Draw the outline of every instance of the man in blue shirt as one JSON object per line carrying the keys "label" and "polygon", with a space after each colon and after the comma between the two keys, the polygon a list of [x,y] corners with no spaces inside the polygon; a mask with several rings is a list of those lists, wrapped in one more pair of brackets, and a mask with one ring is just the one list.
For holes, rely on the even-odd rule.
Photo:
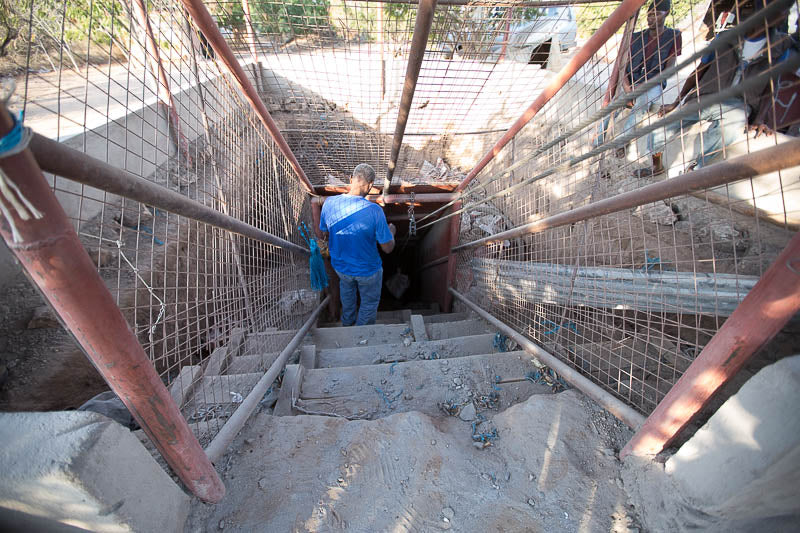
{"label": "man in blue shirt", "polygon": [[[348,193],[328,198],[322,206],[319,229],[323,232],[323,238],[329,241],[329,249],[332,265],[340,279],[340,295],[342,306],[342,326],[374,324],[381,295],[383,268],[377,245],[386,253],[391,253],[395,246],[394,236],[397,228],[392,224],[388,224],[381,207],[365,199],[376,177],[374,169],[369,164],[360,164],[354,169]],[[357,293],[361,298],[361,305],[357,308]]]}

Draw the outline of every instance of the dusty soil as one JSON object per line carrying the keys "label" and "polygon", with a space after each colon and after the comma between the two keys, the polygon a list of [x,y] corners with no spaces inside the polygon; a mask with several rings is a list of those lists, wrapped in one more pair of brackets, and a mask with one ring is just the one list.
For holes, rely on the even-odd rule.
{"label": "dusty soil", "polygon": [[228,490],[226,498],[216,506],[195,503],[185,531],[327,531],[341,529],[356,531],[631,531],[638,527],[620,480],[620,464],[615,454],[630,434],[618,421],[577,392],[570,390],[558,394],[537,395],[492,417],[499,436],[489,448],[477,449],[472,443],[470,423],[446,415],[431,417],[414,411],[372,421],[356,421],[320,416],[275,417],[263,412],[254,416],[217,466]]}

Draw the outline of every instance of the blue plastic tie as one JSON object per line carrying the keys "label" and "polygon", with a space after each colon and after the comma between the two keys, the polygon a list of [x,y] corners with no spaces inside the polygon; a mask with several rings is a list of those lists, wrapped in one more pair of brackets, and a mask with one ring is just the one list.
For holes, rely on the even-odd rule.
{"label": "blue plastic tie", "polygon": [[4,136],[0,140],[0,158],[13,154],[22,142],[24,129],[23,125],[24,117],[24,112],[20,111],[18,117],[11,116],[14,124],[11,130]]}

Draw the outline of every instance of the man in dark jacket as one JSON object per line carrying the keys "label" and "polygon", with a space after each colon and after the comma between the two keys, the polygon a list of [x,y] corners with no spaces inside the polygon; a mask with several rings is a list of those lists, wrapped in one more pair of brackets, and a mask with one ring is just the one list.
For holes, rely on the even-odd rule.
{"label": "man in dark jacket", "polygon": [[[626,93],[659,74],[664,70],[674,65],[677,56],[681,54],[682,41],[680,32],[665,25],[671,8],[670,0],[654,0],[650,5],[647,12],[647,29],[633,33],[631,37],[630,52],[622,87]],[[623,130],[629,130],[643,121],[651,108],[658,109],[662,103],[661,98],[666,80],[635,99],[632,111],[624,125]],[[663,171],[662,152],[656,149],[663,146],[663,130],[657,130],[647,135],[647,150],[652,156],[652,168],[640,169],[638,175],[651,175]]]}

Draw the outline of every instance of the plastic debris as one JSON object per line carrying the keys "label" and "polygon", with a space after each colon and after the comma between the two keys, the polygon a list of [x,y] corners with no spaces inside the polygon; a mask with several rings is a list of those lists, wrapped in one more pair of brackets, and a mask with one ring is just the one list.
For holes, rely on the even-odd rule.
{"label": "plastic debris", "polygon": [[500,352],[508,352],[508,337],[498,332],[494,335],[493,343],[493,347]]}
{"label": "plastic debris", "polygon": [[388,408],[393,408],[393,403],[402,395],[403,391],[402,389],[396,394],[392,397],[391,397],[379,387],[374,387],[375,391],[380,394],[385,403]]}
{"label": "plastic debris", "polygon": [[543,368],[526,374],[525,378],[533,383],[550,386],[553,393],[569,388],[566,382],[553,370],[547,367],[543,367]]}
{"label": "plastic debris", "polygon": [[357,344],[361,346],[367,345],[368,341],[368,339],[364,339],[360,341]]}
{"label": "plastic debris", "polygon": [[390,368],[389,370],[391,375],[392,374],[394,373],[394,367],[398,365],[398,362],[391,363]]}
{"label": "plastic debris", "polygon": [[231,398],[231,402],[235,404],[238,404],[243,402],[243,396],[239,393],[238,392],[230,391]]}

